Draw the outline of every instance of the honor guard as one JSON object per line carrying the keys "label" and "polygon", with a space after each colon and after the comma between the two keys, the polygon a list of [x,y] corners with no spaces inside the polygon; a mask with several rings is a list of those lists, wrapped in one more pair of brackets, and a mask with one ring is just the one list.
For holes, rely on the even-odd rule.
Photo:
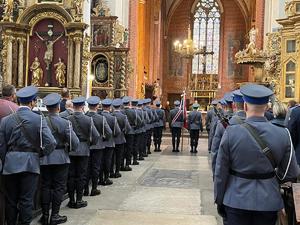
{"label": "honor guard", "polygon": [[115,142],[119,137],[120,133],[121,135],[121,130],[118,124],[117,119],[117,118],[112,115],[111,116],[110,109],[111,111],[112,100],[110,99],[104,99],[102,102],[102,108],[103,110],[101,114],[106,118],[107,122],[110,127],[112,131],[112,138],[106,140],[105,143],[106,149],[105,149],[103,158],[102,163],[103,167],[101,167],[100,178],[99,184],[104,185],[112,185],[113,183],[109,178],[111,169],[112,159],[115,149]]}
{"label": "honor guard", "polygon": [[158,116],[158,120],[157,124],[154,128],[153,133],[154,144],[155,148],[154,152],[161,152],[160,146],[161,146],[162,139],[163,129],[165,126],[166,119],[165,115],[165,111],[162,109],[161,108],[161,103],[162,102],[158,101],[155,103],[156,107],[155,111],[157,116]]}
{"label": "honor guard", "polygon": [[231,125],[227,127],[222,138],[217,158],[214,183],[215,201],[218,206],[218,213],[227,219],[228,224],[233,225],[249,224],[254,225],[262,224],[267,225],[275,225],[277,218],[277,212],[281,210],[284,206],[279,187],[279,182],[292,181],[296,179],[299,174],[299,168],[297,164],[290,135],[287,129],[278,127],[268,122],[264,115],[265,110],[270,96],[274,94],[271,90],[263,86],[254,84],[250,84],[242,87],[241,92],[246,103],[245,106],[247,117],[244,123],[235,125]]}
{"label": "honor guard", "polygon": [[154,135],[153,133],[156,125],[158,121],[158,117],[155,111],[155,109],[152,109],[150,105],[151,104],[151,100],[150,98],[146,98],[144,102],[144,108],[146,111],[148,115],[149,119],[148,128],[146,132],[146,155],[151,154],[151,150],[152,134]]}
{"label": "honor guard", "polygon": [[189,113],[188,118],[188,129],[190,133],[190,142],[191,148],[190,152],[192,153],[196,153],[199,151],[197,151],[199,136],[199,131],[203,132],[202,117],[201,112],[197,111],[200,106],[200,105],[196,103],[191,107],[193,107],[193,111]]}
{"label": "honor guard", "polygon": [[[75,152],[70,152],[70,158],[71,162],[69,170],[68,191],[70,202],[69,200],[68,207],[73,208],[81,208],[87,206],[87,201],[82,200],[83,195],[84,187],[86,183],[88,164],[90,152],[90,146],[96,145],[100,137],[100,135],[97,130],[93,123],[93,119],[85,115],[83,110],[85,105],[86,99],[83,97],[78,97],[72,100],[74,109],[74,113],[69,118],[72,124],[74,130],[80,141],[78,148]],[[76,203],[75,200],[75,191],[76,193]]]}
{"label": "honor guard", "polygon": [[14,225],[18,224],[27,225],[31,223],[32,219],[34,196],[37,188],[40,171],[40,155],[48,155],[53,152],[57,144],[45,120],[42,116],[31,111],[35,104],[36,97],[38,92],[38,87],[29,86],[19,90],[16,94],[20,103],[19,109],[14,113],[2,119],[0,127],[0,159],[4,162],[2,174],[4,178],[4,183],[6,202],[5,201],[6,225]]}
{"label": "honor guard", "polygon": [[169,125],[171,130],[172,136],[172,144],[173,148],[172,152],[179,152],[179,147],[181,135],[181,131],[184,123],[184,119],[182,110],[179,108],[180,104],[179,100],[174,102],[175,108],[170,111],[170,118]]}
{"label": "honor guard", "polygon": [[121,164],[124,153],[124,147],[126,142],[125,135],[129,133],[132,129],[130,125],[126,115],[123,114],[120,110],[120,108],[122,104],[122,100],[118,98],[113,100],[112,104],[114,108],[112,115],[117,118],[117,121],[121,131],[120,135],[117,138],[116,136],[115,145],[116,143],[115,150],[113,157],[113,162],[111,168],[111,172],[110,176],[114,178],[118,178],[121,177],[120,171],[121,167]]}
{"label": "honor guard", "polygon": [[41,221],[43,225],[49,225],[49,216],[50,204],[52,208],[50,220],[50,225],[54,225],[64,223],[67,221],[67,217],[59,215],[60,206],[65,192],[68,178],[68,170],[70,162],[69,151],[76,150],[79,144],[79,140],[73,130],[71,122],[59,117],[60,105],[61,98],[59,94],[53,93],[46,96],[43,100],[43,102],[47,108],[48,112],[46,119],[47,124],[56,140],[57,145],[54,151],[49,155],[42,157],[40,161],[41,167],[41,198],[42,216]]}
{"label": "honor guard", "polygon": [[60,113],[59,116],[65,119],[69,119],[67,118],[72,115],[74,111],[73,109],[73,105],[72,100],[67,100],[65,104],[65,110]]}
{"label": "honor guard", "polygon": [[218,102],[217,100],[213,100],[211,103],[212,106],[208,111],[206,116],[205,125],[208,136],[208,150],[209,154],[211,151],[211,147],[212,139],[214,137],[211,137],[210,132],[212,124],[213,121],[215,116],[214,109],[215,108],[217,107]]}
{"label": "honor guard", "polygon": [[299,105],[294,107],[291,109],[291,112],[288,120],[287,127],[289,130],[290,131],[294,147],[295,147],[296,156],[298,164],[300,165],[300,107]]}
{"label": "honor guard", "polygon": [[[109,126],[107,122],[105,117],[99,114],[98,115],[98,110],[100,102],[100,98],[96,96],[89,97],[87,100],[89,111],[85,114],[92,118],[95,126],[97,130],[100,135],[100,137],[95,145],[90,145],[90,155],[89,159],[88,170],[87,181],[85,187],[84,195],[87,196],[89,195],[92,196],[100,195],[101,191],[97,189],[98,181],[100,173],[101,163],[103,159],[104,152],[106,147],[104,142],[112,138],[112,131]],[[89,183],[91,179],[92,184],[92,188],[91,193],[89,191]]]}
{"label": "honor guard", "polygon": [[138,155],[142,139],[142,133],[144,132],[144,128],[145,124],[143,118],[142,111],[137,109],[138,101],[140,100],[135,99],[131,101],[132,108],[133,108],[136,115],[135,117],[140,121],[140,125],[139,123],[135,130],[135,135],[134,140],[133,151],[132,156],[133,154],[133,161],[132,165],[139,165],[138,159]]}
{"label": "honor guard", "polygon": [[144,160],[144,157],[148,157],[147,151],[148,143],[148,136],[150,132],[150,145],[151,143],[151,135],[152,131],[151,117],[149,117],[148,113],[145,107],[146,105],[147,100],[145,99],[141,100],[140,100],[138,104],[138,108],[142,111],[142,117],[145,125],[144,126],[144,132],[142,133],[140,149],[139,150],[139,160]]}
{"label": "honor guard", "polygon": [[[131,109],[129,105],[131,101],[129,97],[125,96],[122,101],[123,103],[124,108],[122,111],[123,114],[126,115],[130,125],[132,129],[125,135],[126,141],[124,159],[122,160],[121,171],[131,171],[132,169],[129,165],[131,164],[131,160],[133,153],[135,145],[134,142],[136,141],[135,139],[136,135],[136,130],[140,127],[142,123],[141,118],[137,115],[136,110],[132,108]],[[126,161],[124,167],[124,160]],[[137,160],[136,163],[138,163]]]}

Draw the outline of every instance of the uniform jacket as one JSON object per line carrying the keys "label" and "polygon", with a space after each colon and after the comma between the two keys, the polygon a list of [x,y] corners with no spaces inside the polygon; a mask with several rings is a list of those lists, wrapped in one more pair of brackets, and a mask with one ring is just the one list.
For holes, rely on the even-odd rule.
{"label": "uniform jacket", "polygon": [[[30,137],[29,141],[21,130],[20,126],[14,117],[14,114],[10,115],[6,117],[1,120],[0,131],[0,156],[3,163],[3,175],[25,172],[37,173],[38,175],[40,172],[40,156],[37,150],[32,147],[34,146],[38,147],[42,144],[43,148],[44,149],[40,152],[44,155],[48,155],[53,152],[57,144],[44,118],[31,111],[28,107],[20,107],[16,113],[20,118],[24,127],[25,131]],[[36,141],[35,143],[29,142],[32,140]],[[40,141],[40,136],[42,137],[42,143]],[[42,130],[42,135],[39,134]]]}
{"label": "uniform jacket", "polygon": [[299,166],[300,164],[300,107],[298,106],[294,108],[293,109],[291,112],[290,118],[288,122],[288,126],[287,126],[291,134],[296,154],[296,156]]}
{"label": "uniform jacket", "polygon": [[214,114],[213,109],[211,109],[207,112],[205,124],[207,132],[208,130],[209,132],[211,125],[211,123],[213,119]]}
{"label": "uniform jacket", "polygon": [[158,114],[157,115],[157,110],[155,109],[151,109],[153,116],[153,123],[152,121],[153,127],[160,127],[161,126],[160,123],[160,118]]}
{"label": "uniform jacket", "polygon": [[202,117],[201,112],[200,112],[196,110],[192,111],[191,111],[188,116],[188,129],[191,130],[201,130],[201,132],[203,132]]}
{"label": "uniform jacket", "polygon": [[59,116],[65,119],[69,119],[67,118],[73,114],[73,111],[69,109],[65,109],[67,110],[61,112],[60,114],[59,112]]}
{"label": "uniform jacket", "polygon": [[118,110],[115,111],[111,114],[117,118],[117,120],[118,124],[121,130],[121,133],[119,138],[117,142],[116,140],[116,144],[122,144],[126,143],[125,134],[126,134],[131,131],[132,128],[131,127],[128,120],[126,115],[125,115],[121,112]]}
{"label": "uniform jacket", "polygon": [[181,112],[181,113],[177,119],[173,124],[172,122],[174,117],[175,117],[179,110],[178,106],[177,108],[171,110],[170,113],[170,120],[169,122],[170,128],[175,127],[182,128],[184,123],[183,112]]}
{"label": "uniform jacket", "polygon": [[[221,122],[219,121],[218,120],[214,137],[213,138],[211,148],[212,167],[212,170],[214,175],[216,161],[220,144],[222,137],[225,131],[225,129]],[[230,126],[231,125],[234,125],[239,124],[244,121],[246,117],[246,113],[243,111],[239,111],[235,113],[234,114],[229,121]]]}
{"label": "uniform jacket", "polygon": [[[48,126],[52,132],[53,135],[56,140],[57,144],[56,148],[53,152],[46,156],[42,157],[40,161],[41,165],[53,165],[70,164],[69,153],[68,151],[76,151],[78,147],[79,143],[79,140],[74,131],[70,122],[62,118],[57,114],[49,114],[47,119],[46,117],[47,124],[48,122],[48,117],[51,121],[51,125],[48,124]],[[68,149],[65,148],[65,144],[66,144],[70,145]]]}
{"label": "uniform jacket", "polygon": [[140,134],[146,131],[145,128],[145,121],[146,123],[144,116],[143,110],[138,108],[135,108],[137,109],[133,109],[135,110],[138,117],[140,118],[141,122],[140,126],[135,131],[136,134]]}
{"label": "uniform jacket", "polygon": [[90,147],[90,151],[91,150],[105,149],[105,140],[108,140],[112,138],[112,131],[110,127],[107,122],[106,118],[103,116],[95,112],[87,112],[86,115],[92,118],[95,126],[97,130],[100,135],[100,137],[95,145],[91,145]]}
{"label": "uniform jacket", "polygon": [[165,125],[166,120],[165,111],[163,109],[159,108],[158,108],[156,109],[155,110],[157,117],[158,115],[158,120],[156,128],[157,127],[164,127]]}
{"label": "uniform jacket", "polygon": [[[282,198],[279,189],[279,185],[276,177],[262,180],[246,179],[231,175],[229,172],[230,169],[245,174],[263,174],[273,172],[274,169],[268,158],[264,155],[260,147],[255,140],[250,134],[247,129],[238,124],[227,127],[222,138],[218,154],[215,171],[214,187],[215,195],[215,202],[218,204],[223,204],[230,207],[239,209],[261,211],[278,211],[284,207]],[[292,145],[290,140],[288,130],[283,128],[278,127],[268,122],[266,118],[262,117],[253,117],[246,119],[246,122],[255,127],[261,137],[267,142],[268,146],[271,150],[277,165],[277,175],[282,179],[286,170],[291,152],[292,154],[292,160],[286,176],[287,180],[296,178],[299,173],[299,168],[297,164],[294,152],[291,148]]]}
{"label": "uniform jacket", "polygon": [[70,152],[71,157],[72,156],[89,156],[90,152],[90,146],[95,145],[96,145],[99,140],[100,136],[93,122],[93,119],[85,115],[81,112],[74,112],[72,116],[68,117],[71,122],[74,130],[80,142],[78,147],[76,151],[74,152]]}
{"label": "uniform jacket", "polygon": [[113,135],[111,139],[108,139],[105,141],[106,147],[115,147],[116,142],[120,142],[122,139],[121,134],[122,136],[122,133],[117,121],[117,118],[112,115],[111,114],[110,112],[106,111],[102,111],[101,114],[106,118],[107,122],[111,129]]}
{"label": "uniform jacket", "polygon": [[130,125],[132,129],[127,133],[130,134],[135,134],[138,128],[140,128],[142,125],[142,121],[140,117],[138,115],[136,110],[131,108],[127,108],[126,106],[121,112],[125,115],[126,115]]}
{"label": "uniform jacket", "polygon": [[144,108],[143,106],[143,111],[145,122],[145,127],[146,131],[148,131],[152,129],[153,127],[154,129],[154,125],[153,120],[154,120],[152,110],[150,107],[146,106]]}

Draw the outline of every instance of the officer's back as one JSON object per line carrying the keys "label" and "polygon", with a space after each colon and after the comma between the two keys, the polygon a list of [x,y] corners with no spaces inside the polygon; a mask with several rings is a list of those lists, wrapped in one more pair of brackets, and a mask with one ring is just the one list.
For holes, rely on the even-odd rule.
{"label": "officer's back", "polygon": [[178,117],[179,118],[175,118],[180,109],[179,107],[180,103],[179,101],[175,101],[176,104],[175,105],[176,107],[170,111],[170,119],[169,123],[170,127],[174,127],[181,128],[183,127],[184,120],[183,116],[183,112],[180,113]]}
{"label": "officer's back", "polygon": [[194,110],[190,112],[188,116],[188,126],[189,130],[199,130],[203,131],[202,119],[202,115],[201,112],[197,111],[198,110]]}

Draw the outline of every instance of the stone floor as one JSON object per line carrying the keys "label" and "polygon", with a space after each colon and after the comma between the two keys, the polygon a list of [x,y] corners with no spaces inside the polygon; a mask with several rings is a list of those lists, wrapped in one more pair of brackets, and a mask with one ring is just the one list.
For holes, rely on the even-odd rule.
{"label": "stone floor", "polygon": [[76,210],[72,210],[65,207],[65,201],[60,214],[69,216],[66,224],[79,225],[215,225],[220,224],[213,202],[213,191],[212,178],[209,166],[209,159],[207,155],[207,138],[200,139],[200,148],[197,156],[191,156],[189,152],[188,139],[184,139],[183,152],[175,154],[171,152],[171,137],[165,137],[163,143],[163,153],[153,153],[146,160],[141,162],[139,166],[133,166],[133,172],[122,172],[122,178],[114,179],[114,185],[107,187],[101,187],[102,194],[97,197],[88,197],[84,198],[88,201],[88,207]]}

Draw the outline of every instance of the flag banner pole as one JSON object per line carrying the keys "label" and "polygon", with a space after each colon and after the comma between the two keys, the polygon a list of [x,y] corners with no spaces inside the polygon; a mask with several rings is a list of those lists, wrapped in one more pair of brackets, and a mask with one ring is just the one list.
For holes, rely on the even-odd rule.
{"label": "flag banner pole", "polygon": [[181,152],[183,152],[183,144],[184,140],[183,131],[185,129],[186,123],[186,92],[184,89],[183,93],[182,104],[182,109],[184,124],[183,128],[181,130]]}

